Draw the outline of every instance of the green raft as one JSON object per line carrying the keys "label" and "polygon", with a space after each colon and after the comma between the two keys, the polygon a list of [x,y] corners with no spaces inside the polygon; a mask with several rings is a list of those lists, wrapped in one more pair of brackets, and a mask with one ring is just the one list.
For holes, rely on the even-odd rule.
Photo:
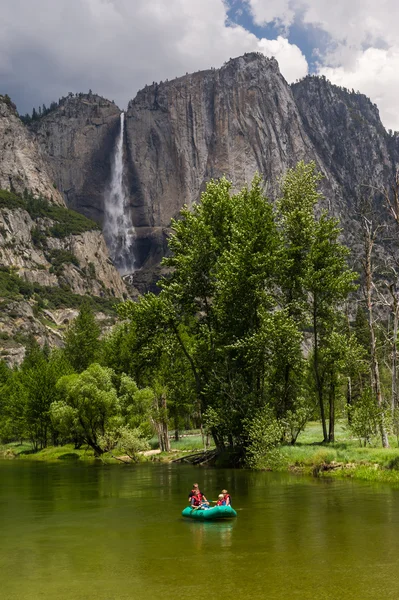
{"label": "green raft", "polygon": [[204,520],[220,520],[233,518],[237,516],[236,511],[229,505],[227,506],[216,506],[211,508],[205,509],[194,509],[189,506],[185,508],[182,512],[182,516],[185,517],[203,521]]}

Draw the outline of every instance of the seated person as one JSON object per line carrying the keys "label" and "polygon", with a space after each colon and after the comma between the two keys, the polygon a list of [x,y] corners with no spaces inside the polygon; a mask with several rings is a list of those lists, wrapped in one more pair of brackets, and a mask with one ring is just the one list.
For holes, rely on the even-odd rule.
{"label": "seated person", "polygon": [[226,503],[224,499],[224,495],[223,494],[219,494],[218,499],[217,503],[216,501],[216,506],[222,506],[226,505]]}
{"label": "seated person", "polygon": [[199,490],[195,490],[193,495],[192,495],[190,503],[193,508],[201,509],[208,508],[209,508],[209,506],[208,501],[204,502],[203,497],[203,496]]}
{"label": "seated person", "polygon": [[197,490],[200,493],[204,502],[208,502],[206,497],[204,493],[200,490],[199,491],[199,487],[198,483],[194,483],[193,485],[193,489],[190,492],[188,496],[188,500],[191,505],[191,499],[192,497],[195,493]]}
{"label": "seated person", "polygon": [[224,489],[223,488],[222,493],[224,497],[225,505],[230,505],[231,507],[232,501],[231,497],[230,495],[226,489]]}

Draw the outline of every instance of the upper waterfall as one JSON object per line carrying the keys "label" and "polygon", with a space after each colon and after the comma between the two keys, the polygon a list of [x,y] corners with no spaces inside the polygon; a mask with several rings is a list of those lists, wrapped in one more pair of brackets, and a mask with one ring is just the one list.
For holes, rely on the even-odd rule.
{"label": "upper waterfall", "polygon": [[124,182],[124,158],[123,154],[124,144],[124,111],[120,115],[120,131],[116,141],[113,159],[111,169],[111,178],[104,197],[104,224],[103,231],[109,250],[112,259],[121,274],[131,273],[134,269],[133,241],[135,236],[132,221],[128,209],[126,192]]}

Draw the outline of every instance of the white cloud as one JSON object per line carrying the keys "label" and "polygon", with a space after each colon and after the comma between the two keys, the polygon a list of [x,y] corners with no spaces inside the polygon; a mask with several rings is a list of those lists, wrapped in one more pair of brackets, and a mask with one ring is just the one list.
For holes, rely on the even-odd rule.
{"label": "white cloud", "polygon": [[246,0],[254,19],[255,23],[259,25],[275,22],[284,26],[285,27],[289,27],[294,22],[295,16],[295,7],[293,2],[289,0]]}
{"label": "white cloud", "polygon": [[32,106],[51,101],[70,91],[86,91],[90,88],[124,106],[145,84],[213,66],[217,67],[230,58],[254,50],[274,55],[280,63],[283,75],[290,81],[307,74],[307,62],[300,49],[283,38],[276,40],[259,39],[241,26],[228,26],[226,5],[222,0],[37,0],[17,0],[2,3],[2,17],[0,21],[0,78],[2,90],[12,96],[21,110],[30,110]]}
{"label": "white cloud", "polygon": [[247,0],[255,21],[259,23],[281,22],[288,27],[295,23],[303,28],[303,35],[306,36],[306,26],[310,25],[329,35],[330,43],[327,48],[319,57],[319,72],[325,74],[333,83],[356,89],[368,95],[379,106],[382,120],[386,127],[399,129],[399,112],[397,108],[397,98],[399,94],[399,37],[397,25],[399,14],[399,6],[396,0],[319,0]]}
{"label": "white cloud", "polygon": [[[276,40],[268,40],[264,39],[259,41],[259,50],[268,56],[275,56],[279,63],[280,69],[287,81],[291,82],[306,75],[308,66],[304,56],[297,46],[289,43],[287,39],[279,35]],[[297,73],[303,73],[300,75]]]}
{"label": "white cloud", "polygon": [[321,72],[334,83],[366,94],[377,104],[383,121],[390,129],[399,130],[399,114],[398,105],[399,83],[398,77],[399,69],[399,48],[395,47],[388,50],[370,48],[363,52],[358,52],[350,69],[343,66],[337,67],[322,67]]}

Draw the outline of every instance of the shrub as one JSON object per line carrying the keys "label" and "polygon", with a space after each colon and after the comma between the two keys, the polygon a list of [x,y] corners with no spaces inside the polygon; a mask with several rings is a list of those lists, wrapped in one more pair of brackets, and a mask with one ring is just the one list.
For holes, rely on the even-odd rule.
{"label": "shrub", "polygon": [[17,299],[21,295],[29,298],[33,292],[33,285],[19,277],[12,269],[5,267],[0,267],[0,297],[8,299]]}
{"label": "shrub", "polygon": [[70,252],[66,250],[60,249],[55,249],[47,253],[46,257],[51,264],[50,273],[54,273],[58,276],[61,276],[63,272],[63,268],[65,264],[72,264],[79,267],[79,262],[76,256]]}
{"label": "shrub", "polygon": [[279,465],[281,461],[281,457],[277,447],[281,440],[283,433],[283,427],[277,420],[271,408],[266,406],[258,413],[252,421],[248,421],[245,429],[248,437],[248,444],[246,450],[246,463],[250,468],[259,469],[269,469],[274,468]]}
{"label": "shrub", "polygon": [[35,226],[31,231],[31,237],[33,245],[37,248],[44,248],[47,246],[47,242],[46,235],[39,227]]}
{"label": "shrub", "polygon": [[18,208],[26,210],[26,205],[23,199],[18,196],[14,193],[10,191],[6,190],[0,190],[0,208],[18,209]]}
{"label": "shrub", "polygon": [[348,407],[351,416],[350,423],[350,428],[354,436],[358,438],[361,445],[365,446],[372,443],[372,439],[378,434],[379,423],[384,419],[384,415],[382,409],[378,407],[370,390],[366,390],[358,401],[352,406]]}
{"label": "shrub", "polygon": [[22,197],[8,190],[0,190],[0,208],[18,209],[22,209],[27,211],[33,220],[40,218],[47,218],[53,220],[54,224],[50,229],[48,234],[54,237],[61,238],[71,235],[77,235],[87,231],[96,230],[100,229],[99,225],[92,220],[77,212],[49,202],[45,199],[41,197],[36,197],[27,190]]}

